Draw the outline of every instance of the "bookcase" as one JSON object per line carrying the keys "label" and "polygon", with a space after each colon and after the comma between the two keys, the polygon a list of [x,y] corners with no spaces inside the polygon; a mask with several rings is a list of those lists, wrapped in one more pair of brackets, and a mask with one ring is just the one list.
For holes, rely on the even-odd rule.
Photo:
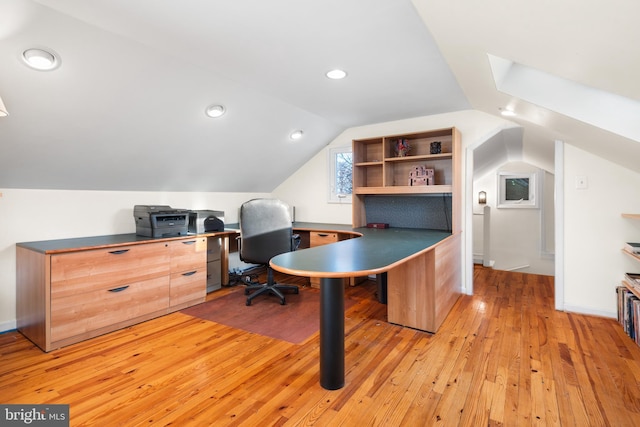
{"label": "bookcase", "polygon": [[[617,287],[618,311],[618,320],[628,335],[640,346],[640,274],[626,273],[621,285]],[[640,255],[629,251],[623,248],[623,253],[630,257],[640,264]],[[627,218],[640,220],[640,214],[624,214],[623,212],[622,217]]]}
{"label": "bookcase", "polygon": [[[454,233],[460,230],[460,172],[459,167],[460,157],[459,153],[460,137],[456,127],[419,132],[353,140],[353,227],[366,226],[366,216],[364,202],[366,196],[379,195],[433,195],[444,194],[452,197],[452,229]],[[433,170],[433,181],[426,185],[411,185],[410,176],[417,169]],[[397,149],[399,142],[411,148],[406,152],[399,152]]]}

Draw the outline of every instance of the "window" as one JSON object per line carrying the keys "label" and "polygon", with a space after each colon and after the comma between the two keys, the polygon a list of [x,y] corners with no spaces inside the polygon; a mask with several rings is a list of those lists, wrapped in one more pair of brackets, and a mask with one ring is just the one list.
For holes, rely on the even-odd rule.
{"label": "window", "polygon": [[329,168],[330,172],[329,185],[329,196],[328,201],[331,203],[351,203],[352,187],[352,173],[353,169],[352,154],[352,148],[350,147],[343,147],[333,148],[329,150]]}
{"label": "window", "polygon": [[538,203],[537,172],[525,173],[498,172],[498,193],[499,195],[498,208],[536,208],[540,205]]}

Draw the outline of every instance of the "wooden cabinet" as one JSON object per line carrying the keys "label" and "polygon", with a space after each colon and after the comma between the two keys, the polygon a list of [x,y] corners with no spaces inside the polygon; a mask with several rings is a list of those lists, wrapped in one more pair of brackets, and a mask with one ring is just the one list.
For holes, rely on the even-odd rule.
{"label": "wooden cabinet", "polygon": [[51,342],[58,342],[78,336],[165,308],[169,302],[169,266],[170,254],[164,243],[151,244],[104,249],[87,250],[50,256],[50,266]]}
{"label": "wooden cabinet", "polygon": [[172,310],[178,310],[205,300],[206,295],[207,257],[207,237],[199,237],[188,239],[168,242],[171,252],[170,300],[169,305]]}
{"label": "wooden cabinet", "polygon": [[[454,128],[443,129],[357,140],[353,140],[353,227],[366,226],[366,216],[364,206],[364,197],[370,195],[412,195],[445,194],[457,196],[453,198],[452,224],[454,233],[460,229],[460,204],[458,200],[460,194],[459,145],[459,132]],[[409,178],[417,169],[433,170],[433,181],[428,185],[413,185]],[[405,155],[399,155],[396,149],[400,141],[411,148]]]}
{"label": "wooden cabinet", "polygon": [[401,264],[388,271],[387,275],[387,310],[389,322],[417,329],[435,333],[443,322],[460,295],[461,273],[460,250],[460,234],[456,234],[446,239],[431,250],[422,253],[411,260]]}
{"label": "wooden cabinet", "polygon": [[42,349],[48,351],[93,337],[205,301],[206,293],[206,260],[207,242],[205,237],[176,238],[159,241],[136,241],[135,235],[129,242],[94,244],[115,236],[105,236],[101,238],[69,239],[62,241],[18,243],[16,249],[17,283],[17,329]]}
{"label": "wooden cabinet", "polygon": [[338,233],[334,232],[312,231],[310,234],[310,247],[315,247],[320,246],[326,244],[337,242],[339,240]]}
{"label": "wooden cabinet", "polygon": [[[311,231],[309,234],[309,247],[315,247],[336,242],[340,240],[337,232]],[[320,288],[320,278],[316,277],[310,277],[310,283],[311,287],[316,288]]]}

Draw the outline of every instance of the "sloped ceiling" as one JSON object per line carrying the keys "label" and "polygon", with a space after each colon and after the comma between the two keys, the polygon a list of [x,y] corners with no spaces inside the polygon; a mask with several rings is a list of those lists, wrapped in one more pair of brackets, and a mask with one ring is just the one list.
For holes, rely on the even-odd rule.
{"label": "sloped ceiling", "polygon": [[[270,192],[347,127],[466,109],[470,106],[410,0],[329,0],[314,2],[294,0],[187,1],[159,0],[3,0],[0,4],[0,95],[11,115],[0,120],[0,187],[69,189]],[[60,55],[62,62],[57,70],[45,72],[30,70],[20,60],[21,53],[28,47],[48,47]],[[206,118],[204,108],[213,103],[225,104],[228,113],[217,119]],[[348,78],[332,82],[323,74],[333,68],[346,69]],[[305,131],[302,139],[294,142],[288,137],[296,128]]]}
{"label": "sloped ceiling", "polygon": [[[553,164],[553,140],[562,140],[640,173],[640,142],[498,90],[489,60],[491,55],[633,101],[640,101],[640,58],[635,41],[640,40],[640,28],[635,22],[640,13],[640,3],[630,0],[580,0],[521,2],[510,0],[336,0],[314,1],[286,0],[188,0],[1,0],[0,5],[0,94],[11,115],[0,119],[0,188],[270,192],[347,127],[473,108],[497,116],[503,108],[513,108],[518,115],[479,152],[474,167],[480,172],[498,159],[515,157],[551,171]],[[29,69],[19,60],[23,49],[43,46],[58,52],[63,64],[53,72],[39,72]],[[216,120],[204,116],[204,109],[212,103],[225,104],[228,113]],[[346,80],[330,81],[323,74],[331,68],[343,68],[349,73]],[[294,129],[303,129],[304,137],[296,143],[288,138]]]}
{"label": "sloped ceiling", "polygon": [[[573,118],[579,116],[566,110],[562,113],[499,91],[490,66],[489,54],[597,90],[609,92],[633,102],[640,102],[640,54],[635,42],[640,39],[640,26],[636,23],[640,12],[640,3],[632,0],[615,0],[604,2],[594,0],[532,1],[490,0],[475,1],[461,0],[413,0],[414,4],[425,22],[473,108],[492,114],[499,114],[500,109],[511,108],[518,114],[512,121],[523,128],[524,161],[544,161],[553,150],[549,147],[556,138],[598,155],[633,171],[640,172],[640,142],[606,130],[607,126],[594,126]],[[542,89],[544,97],[552,99],[557,88]],[[578,109],[584,100],[576,98],[574,107]]]}

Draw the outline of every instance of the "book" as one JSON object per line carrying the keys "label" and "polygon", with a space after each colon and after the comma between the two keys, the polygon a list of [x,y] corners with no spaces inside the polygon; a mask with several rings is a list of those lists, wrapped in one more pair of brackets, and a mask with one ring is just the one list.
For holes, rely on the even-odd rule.
{"label": "book", "polygon": [[632,273],[625,273],[625,278],[626,282],[633,286],[635,288],[640,289],[640,274]]}
{"label": "book", "polygon": [[626,244],[625,242],[624,250],[633,254],[640,254],[640,243],[631,242],[627,242]]}

